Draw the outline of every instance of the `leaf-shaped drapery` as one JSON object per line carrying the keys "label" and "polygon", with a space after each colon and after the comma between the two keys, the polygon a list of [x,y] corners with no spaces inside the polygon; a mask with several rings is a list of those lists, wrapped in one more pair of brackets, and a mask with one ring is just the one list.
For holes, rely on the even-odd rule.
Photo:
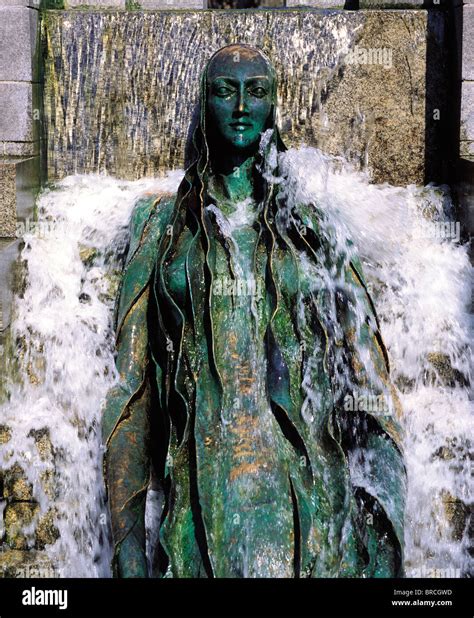
{"label": "leaf-shaped drapery", "polygon": [[[194,134],[197,160],[187,171],[176,196],[142,200],[133,211],[132,238],[117,311],[117,365],[121,379],[106,401],[103,428],[107,449],[104,463],[115,547],[114,573],[121,576],[146,576],[144,509],[151,462],[166,494],[160,531],[161,555],[160,573],[176,577],[367,577],[400,575],[402,561],[405,476],[397,418],[399,405],[390,382],[387,354],[381,340],[374,309],[350,243],[343,246],[318,205],[294,202],[287,190],[289,179],[278,179],[278,153],[283,150],[273,114],[256,163],[262,199],[256,206],[254,223],[230,232],[210,184],[204,111]],[[357,396],[378,398],[384,405],[382,414],[368,406],[347,410],[344,402]],[[205,109],[205,73],[200,108]]]}

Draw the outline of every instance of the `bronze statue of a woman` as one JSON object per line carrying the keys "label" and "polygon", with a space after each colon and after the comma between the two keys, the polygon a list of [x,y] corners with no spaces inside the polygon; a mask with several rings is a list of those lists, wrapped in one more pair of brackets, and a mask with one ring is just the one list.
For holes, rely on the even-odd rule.
{"label": "bronze statue of a woman", "polygon": [[[353,250],[342,251],[321,208],[312,203],[295,203],[285,179],[279,178],[278,161],[285,149],[276,126],[276,79],[273,67],[260,50],[244,45],[230,45],[213,54],[202,76],[200,119],[192,137],[196,155],[175,195],[139,201],[133,213],[130,245],[117,310],[117,367],[121,378],[107,399],[103,423],[106,452],[104,465],[114,540],[113,574],[122,577],[149,577],[145,546],[145,501],[152,471],[165,497],[160,523],[158,573],[170,577],[384,577],[402,574],[403,521],[405,472],[399,441],[396,394],[390,384],[388,361],[373,307]],[[362,394],[384,402],[383,413],[362,405],[348,411],[347,399]]]}

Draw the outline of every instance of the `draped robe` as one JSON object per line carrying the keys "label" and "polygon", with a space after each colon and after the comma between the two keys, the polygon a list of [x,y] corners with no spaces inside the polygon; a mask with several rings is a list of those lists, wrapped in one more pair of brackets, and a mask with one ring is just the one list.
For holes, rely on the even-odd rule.
{"label": "draped robe", "polygon": [[[146,577],[144,515],[146,494],[152,465],[166,497],[160,525],[161,575],[180,577],[384,577],[402,574],[403,517],[406,476],[400,444],[399,405],[389,377],[389,365],[374,309],[356,256],[338,255],[321,224],[322,214],[314,204],[300,204],[292,216],[299,224],[291,226],[277,209],[263,211],[254,221],[228,233],[217,205],[208,200],[202,209],[195,185],[184,200],[171,196],[142,199],[135,208],[131,224],[131,240],[116,314],[118,383],[108,395],[102,424],[106,449],[104,467],[110,507],[115,551],[114,565],[126,539],[126,557],[132,574]],[[379,398],[385,411],[346,407],[347,397],[360,393]]]}

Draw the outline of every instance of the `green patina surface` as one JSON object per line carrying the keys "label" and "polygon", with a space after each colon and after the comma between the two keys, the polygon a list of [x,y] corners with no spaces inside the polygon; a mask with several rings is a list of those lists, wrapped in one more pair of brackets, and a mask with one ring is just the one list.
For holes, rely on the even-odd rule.
{"label": "green patina surface", "polygon": [[[396,415],[344,410],[344,396],[356,389],[393,400],[391,409],[398,407],[390,382],[387,357],[357,259],[339,253],[323,213],[316,205],[302,202],[288,211],[284,186],[265,181],[265,171],[277,175],[275,152],[284,150],[275,125],[275,85],[273,69],[258,52],[241,47],[236,67],[228,63],[236,48],[231,46],[211,61],[203,75],[200,120],[193,137],[197,160],[187,171],[177,195],[145,198],[136,205],[131,225],[131,241],[117,309],[117,366],[121,379],[109,394],[102,427],[107,449],[104,462],[115,547],[114,574],[123,577],[149,577],[146,555],[144,509],[151,473],[166,497],[160,527],[159,575],[177,577],[385,577],[401,575],[405,474]],[[226,229],[249,193],[247,220]],[[258,151],[258,137],[262,129],[273,129],[267,143]],[[328,272],[337,285],[324,285],[322,275]],[[251,280],[253,293],[241,290]]]}

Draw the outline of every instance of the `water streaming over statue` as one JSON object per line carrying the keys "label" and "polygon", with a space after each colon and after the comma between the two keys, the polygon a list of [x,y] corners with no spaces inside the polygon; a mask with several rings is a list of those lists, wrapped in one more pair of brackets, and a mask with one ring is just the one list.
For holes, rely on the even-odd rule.
{"label": "water streaming over statue", "polygon": [[[128,240],[127,227],[135,199],[145,192],[175,191],[181,175],[177,171],[166,179],[126,182],[98,176],[69,176],[54,189],[43,192],[39,202],[39,222],[36,233],[26,235],[22,256],[27,268],[26,287],[16,302],[13,338],[20,351],[8,388],[11,399],[0,408],[1,422],[11,430],[11,440],[1,449],[4,469],[17,462],[27,472],[42,514],[52,507],[60,538],[46,550],[61,576],[108,576],[111,551],[104,499],[101,468],[100,405],[116,377],[113,355],[112,310],[116,287]],[[280,170],[287,178],[291,200],[313,199],[328,216],[339,244],[350,236],[363,259],[367,278],[377,305],[383,336],[389,351],[393,378],[400,389],[406,433],[404,446],[408,472],[405,565],[408,576],[436,574],[437,570],[449,575],[466,574],[470,568],[467,551],[468,459],[467,428],[471,426],[468,387],[471,375],[471,359],[469,355],[469,280],[472,274],[465,248],[456,242],[456,226],[445,225],[451,215],[449,198],[442,189],[409,187],[405,189],[372,185],[340,160],[327,158],[315,149],[299,149],[281,155]],[[48,428],[55,459],[45,462],[35,453],[33,432]],[[55,473],[54,494],[47,495],[38,479],[48,470]],[[150,499],[148,517],[150,539],[152,535],[152,507],[159,510],[159,504]],[[34,522],[25,533],[31,545]],[[311,395],[311,384],[306,382],[307,393]]]}

